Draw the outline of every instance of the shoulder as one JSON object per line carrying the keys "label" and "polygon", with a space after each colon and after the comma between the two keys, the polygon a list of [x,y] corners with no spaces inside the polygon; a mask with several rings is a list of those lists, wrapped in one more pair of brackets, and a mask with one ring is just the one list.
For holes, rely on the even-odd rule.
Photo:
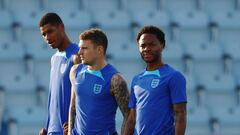
{"label": "shoulder", "polygon": [[126,93],[127,90],[128,92],[127,85],[127,84],[124,78],[118,73],[117,73],[113,75],[111,79],[111,86],[110,88],[111,94],[116,95],[116,94],[118,95],[120,93]]}
{"label": "shoulder", "polygon": [[74,73],[75,75],[77,68],[82,64],[75,64],[77,65],[74,65],[71,67],[70,74],[69,74],[71,81],[74,77]]}
{"label": "shoulder", "polygon": [[112,76],[111,81],[111,83],[120,83],[124,81],[125,81],[124,78],[119,74],[121,73],[116,73]]}
{"label": "shoulder", "polygon": [[177,83],[186,83],[186,80],[184,76],[181,72],[177,71],[173,71],[175,72],[172,72],[170,80],[170,82]]}

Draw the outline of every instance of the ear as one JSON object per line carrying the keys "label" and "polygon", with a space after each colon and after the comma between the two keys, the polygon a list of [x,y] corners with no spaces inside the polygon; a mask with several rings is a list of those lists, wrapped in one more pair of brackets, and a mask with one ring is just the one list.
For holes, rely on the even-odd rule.
{"label": "ear", "polygon": [[100,54],[104,54],[104,50],[103,46],[98,46],[98,53]]}
{"label": "ear", "polygon": [[62,23],[58,25],[60,26],[59,27],[63,30],[65,29],[65,27],[63,23]]}

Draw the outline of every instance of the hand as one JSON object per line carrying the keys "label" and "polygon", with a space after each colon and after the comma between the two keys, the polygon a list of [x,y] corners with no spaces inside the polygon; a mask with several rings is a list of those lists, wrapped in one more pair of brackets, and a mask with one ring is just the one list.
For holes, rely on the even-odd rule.
{"label": "hand", "polygon": [[39,133],[39,135],[47,135],[47,130],[44,128],[42,128]]}
{"label": "hand", "polygon": [[68,135],[68,122],[66,122],[63,124],[64,134],[64,135]]}

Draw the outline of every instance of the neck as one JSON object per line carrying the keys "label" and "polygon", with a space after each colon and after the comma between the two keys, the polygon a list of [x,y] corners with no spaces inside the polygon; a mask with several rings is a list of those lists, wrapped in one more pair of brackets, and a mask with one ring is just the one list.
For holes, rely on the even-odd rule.
{"label": "neck", "polygon": [[59,53],[60,52],[66,50],[66,48],[68,48],[70,46],[71,42],[67,36],[66,39],[63,41],[62,46],[61,48],[58,48]]}
{"label": "neck", "polygon": [[88,66],[88,69],[93,70],[99,70],[103,68],[107,65],[107,61],[106,63],[105,59],[100,59],[102,60],[97,60],[95,64],[91,65]]}
{"label": "neck", "polygon": [[163,60],[161,60],[155,63],[147,63],[147,68],[145,68],[149,71],[156,70],[163,66],[165,64],[161,61]]}

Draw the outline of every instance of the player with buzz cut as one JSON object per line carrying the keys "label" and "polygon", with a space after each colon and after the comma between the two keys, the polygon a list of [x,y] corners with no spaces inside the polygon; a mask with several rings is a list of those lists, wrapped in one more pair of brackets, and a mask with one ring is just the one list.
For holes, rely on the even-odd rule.
{"label": "player with buzz cut", "polygon": [[69,73],[72,66],[73,62],[72,56],[77,53],[79,49],[78,45],[71,42],[65,32],[64,24],[59,16],[55,13],[46,13],[41,19],[39,23],[39,27],[43,38],[48,45],[52,48],[57,50],[55,54],[52,56],[51,61],[50,82],[49,86],[48,109],[48,117],[46,127],[41,129],[39,135],[64,135],[64,123],[67,124],[68,120],[68,115],[70,102],[71,90],[71,86],[69,78]]}
{"label": "player with buzz cut", "polygon": [[168,64],[164,64],[162,60],[162,52],[165,46],[165,41],[164,34],[158,27],[152,26],[144,26],[140,31],[137,36],[138,47],[142,58],[147,64],[146,69],[134,77],[132,81],[131,88],[129,106],[131,108],[130,112],[129,117],[126,124],[125,135],[184,135],[186,126],[186,104],[187,100],[186,93],[186,81],[183,75]]}
{"label": "player with buzz cut", "polygon": [[90,29],[80,34],[80,40],[79,44],[80,50],[77,55],[82,62],[82,64],[74,65],[71,70],[70,74],[70,78],[72,86],[72,92],[70,108],[69,115],[69,124],[68,135],[117,135],[116,127],[115,122],[116,111],[119,106],[124,118],[122,126],[122,133],[124,128],[127,117],[128,117],[129,111],[128,105],[129,95],[126,82],[123,78],[114,67],[106,62],[105,56],[107,48],[108,42],[107,38],[104,32],[99,29]]}

